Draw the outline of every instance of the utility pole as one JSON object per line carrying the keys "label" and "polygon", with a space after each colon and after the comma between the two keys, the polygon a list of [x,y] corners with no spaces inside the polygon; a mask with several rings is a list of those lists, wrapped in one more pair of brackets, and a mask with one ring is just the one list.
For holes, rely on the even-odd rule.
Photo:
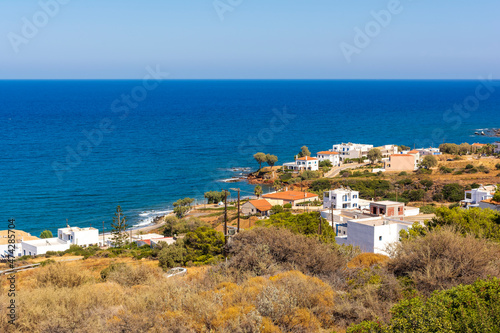
{"label": "utility pole", "polygon": [[224,229],[225,245],[227,245],[227,192],[228,191],[224,190],[225,195],[224,196]]}
{"label": "utility pole", "polygon": [[237,233],[239,233],[240,229],[240,189],[238,188],[230,188],[230,190],[237,191],[238,196],[237,203]]}
{"label": "utility pole", "polygon": [[240,229],[240,189],[238,187],[238,196],[237,213],[237,233],[239,233]]}
{"label": "utility pole", "polygon": [[103,248],[105,245],[105,235],[104,230],[105,226],[105,222],[103,220],[102,224],[103,222],[103,230],[102,228],[103,232]]}
{"label": "utility pole", "polygon": [[322,233],[322,220],[321,213],[319,213],[319,235],[323,234]]}
{"label": "utility pole", "polygon": [[334,228],[334,224],[333,211],[333,205],[330,201],[331,208],[330,206],[331,212],[331,222],[332,228]]}

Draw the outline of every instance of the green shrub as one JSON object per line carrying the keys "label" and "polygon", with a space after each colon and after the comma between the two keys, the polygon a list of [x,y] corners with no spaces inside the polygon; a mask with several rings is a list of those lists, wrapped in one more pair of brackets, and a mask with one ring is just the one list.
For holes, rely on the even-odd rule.
{"label": "green shrub", "polygon": [[424,199],[425,192],[423,189],[419,189],[417,190],[413,190],[408,192],[407,198],[411,201],[422,201],[423,197]]}
{"label": "green shrub", "polygon": [[420,207],[420,213],[425,214],[434,214],[436,211],[436,207],[433,205],[427,205]]}
{"label": "green shrub", "polygon": [[432,174],[432,170],[430,169],[421,168],[419,169],[418,169],[416,173],[419,174]]}
{"label": "green shrub", "polygon": [[464,189],[460,184],[456,183],[452,183],[450,184],[446,184],[443,188],[442,190],[443,198],[448,201],[453,202],[457,202],[463,199],[464,195]]}
{"label": "green shrub", "polygon": [[352,333],[375,333],[416,332],[420,333],[435,332],[500,332],[500,280],[494,277],[487,280],[479,280],[469,285],[461,285],[448,290],[436,292],[429,298],[418,297],[402,300],[392,308],[392,318],[388,326],[383,326],[378,322],[364,322],[349,328],[347,332]]}
{"label": "green shrub", "polygon": [[498,163],[496,164],[495,165],[496,170],[500,170],[500,163]]}
{"label": "green shrub", "polygon": [[445,174],[449,174],[453,172],[453,170],[452,169],[445,166],[441,166],[439,169],[440,173]]}
{"label": "green shrub", "polygon": [[405,171],[403,171],[399,173],[398,176],[406,176],[409,174]]}
{"label": "green shrub", "polygon": [[471,164],[467,164],[465,167],[466,170],[469,170],[474,168],[475,167]]}
{"label": "green shrub", "polygon": [[452,174],[457,175],[462,175],[463,173],[463,171],[456,171]]}
{"label": "green shrub", "polygon": [[321,179],[320,179],[313,181],[313,183],[311,185],[311,190],[314,191],[318,192],[319,191],[329,190],[331,188],[331,184],[329,179],[325,178]]}
{"label": "green shrub", "polygon": [[442,201],[443,199],[443,194],[441,193],[437,193],[435,194],[434,194],[432,198],[434,202],[435,201]]}

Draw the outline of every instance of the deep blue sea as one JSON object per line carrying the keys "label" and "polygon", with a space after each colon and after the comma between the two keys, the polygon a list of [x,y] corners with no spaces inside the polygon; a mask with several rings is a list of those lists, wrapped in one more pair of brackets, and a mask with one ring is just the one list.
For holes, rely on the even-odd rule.
{"label": "deep blue sea", "polygon": [[8,218],[16,218],[17,228],[37,235],[44,229],[55,231],[66,224],[81,226],[102,226],[102,221],[109,225],[117,205],[121,205],[131,223],[137,224],[159,211],[169,210],[176,199],[186,197],[202,199],[205,191],[240,186],[243,195],[252,193],[253,187],[245,183],[230,184],[219,181],[239,175],[230,168],[258,168],[251,155],[259,151],[278,155],[279,163],[291,161],[304,144],[313,152],[330,149],[334,143],[403,144],[409,146],[437,146],[443,142],[492,142],[496,139],[473,136],[477,129],[500,127],[500,81],[485,87],[478,81],[205,81],[164,81],[151,91],[144,90],[142,81],[0,81],[0,122],[4,125],[0,135],[0,224],[0,229],[6,229]]}

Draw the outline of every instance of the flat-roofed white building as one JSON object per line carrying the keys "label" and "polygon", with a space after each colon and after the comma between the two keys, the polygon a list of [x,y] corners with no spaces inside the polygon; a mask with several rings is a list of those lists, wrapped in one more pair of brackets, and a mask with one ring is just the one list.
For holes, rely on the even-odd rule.
{"label": "flat-roofed white building", "polygon": [[323,199],[323,208],[344,209],[359,209],[359,203],[358,205],[359,195],[359,191],[354,191],[350,189],[339,188],[339,189],[332,190],[324,192]]}
{"label": "flat-roofed white building", "polygon": [[368,151],[372,149],[373,145],[362,144],[346,143],[342,143],[340,144],[334,145],[331,151],[339,153],[339,157],[342,162],[346,159],[362,158],[366,159],[367,157]]}
{"label": "flat-roofed white building", "polygon": [[28,233],[20,230],[14,230],[4,230],[0,231],[0,257],[5,258],[10,256],[15,257],[22,256],[22,242],[25,241],[38,240],[39,238]]}
{"label": "flat-roofed white building", "polygon": [[461,200],[461,205],[466,208],[480,207],[480,202],[485,201],[491,199],[494,195],[496,190],[496,186],[482,186],[482,185],[478,188],[465,191],[465,196],[464,200]]}
{"label": "flat-roofed white building", "polygon": [[58,229],[58,238],[64,241],[68,241],[70,244],[82,246],[95,245],[99,244],[99,231],[95,228],[90,227],[86,228],[74,227],[68,227],[66,228],[62,228]]}
{"label": "flat-roofed white building", "polygon": [[40,240],[24,241],[22,243],[22,255],[39,255],[44,254],[49,251],[55,251],[55,252],[68,250],[71,244],[56,237],[55,238],[39,239]]}
{"label": "flat-roofed white building", "polygon": [[317,153],[317,157],[319,161],[324,161],[326,160],[331,162],[333,166],[339,166],[340,164],[340,156],[339,152],[329,151],[321,151]]}
{"label": "flat-roofed white building", "polygon": [[28,241],[23,241],[21,244],[23,255],[39,255],[44,254],[49,251],[59,252],[69,249],[71,245],[85,246],[94,245],[99,245],[99,235],[98,230],[92,227],[88,228],[71,227],[67,227],[58,229],[58,237],[43,239]]}
{"label": "flat-roofed white building", "polygon": [[383,158],[386,158],[393,154],[397,154],[398,152],[398,146],[396,145],[384,145],[382,146],[376,147],[374,148],[379,149]]}
{"label": "flat-roofed white building", "polygon": [[337,244],[343,244],[357,246],[364,252],[378,253],[381,254],[388,255],[386,250],[388,245],[399,241],[399,235],[401,230],[407,230],[411,227],[411,223],[393,220],[381,217],[369,217],[371,218],[351,219],[344,224],[338,224],[336,227],[336,231],[337,235],[336,240]]}

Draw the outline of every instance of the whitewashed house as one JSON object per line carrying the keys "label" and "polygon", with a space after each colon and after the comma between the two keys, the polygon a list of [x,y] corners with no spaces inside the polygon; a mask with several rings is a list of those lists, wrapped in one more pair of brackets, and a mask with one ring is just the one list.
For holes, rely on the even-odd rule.
{"label": "whitewashed house", "polygon": [[330,161],[333,167],[334,166],[340,166],[340,155],[338,152],[328,151],[321,151],[317,153],[317,157],[320,162],[323,161]]}
{"label": "whitewashed house", "polygon": [[332,190],[325,192],[323,198],[323,208],[327,209],[360,209],[358,202],[359,198],[359,191],[354,191],[350,189],[339,188],[339,189]]}
{"label": "whitewashed house", "polygon": [[22,241],[22,249],[23,255],[32,255],[32,256],[45,254],[49,251],[55,251],[55,252],[68,250],[71,244],[56,237],[55,238],[51,238],[35,240],[31,241]]}
{"label": "whitewashed house", "polygon": [[49,251],[55,251],[55,252],[68,250],[71,245],[87,246],[92,245],[99,245],[99,234],[97,229],[90,227],[91,228],[68,227],[58,229],[58,237],[43,239],[26,241],[22,241],[21,246],[23,255],[39,255],[44,254]]}
{"label": "whitewashed house", "polygon": [[411,223],[393,220],[382,217],[369,217],[371,218],[351,219],[344,224],[338,224],[336,227],[336,240],[337,244],[344,244],[348,245],[359,246],[361,251],[388,255],[386,250],[388,245],[399,241],[400,230],[407,230],[411,227]]}
{"label": "whitewashed house", "polygon": [[378,149],[379,149],[383,158],[388,158],[390,155],[399,153],[398,152],[398,146],[396,145],[382,145],[384,146],[374,147]]}
{"label": "whitewashed house", "polygon": [[28,233],[20,230],[9,230],[4,230],[0,231],[0,258],[6,258],[10,256],[15,257],[22,256],[22,242],[30,240],[38,240],[39,238]]}
{"label": "whitewashed house", "polygon": [[307,170],[312,171],[318,171],[319,169],[319,161],[318,159],[313,157],[305,156],[306,157],[296,158],[295,162],[287,163],[283,164],[284,168],[288,170],[301,171]]}
{"label": "whitewashed house", "polygon": [[420,148],[418,149],[414,149],[419,152],[420,156],[435,155],[435,156],[440,155],[441,155],[439,148]]}
{"label": "whitewashed house", "polygon": [[340,161],[342,162],[346,159],[362,158],[366,159],[367,157],[368,151],[372,149],[373,145],[362,144],[346,143],[342,143],[340,144],[334,145],[331,151],[339,153]]}
{"label": "whitewashed house", "polygon": [[86,246],[93,245],[97,245],[99,242],[99,234],[98,229],[90,227],[86,228],[72,227],[68,227],[66,228],[62,228],[58,229],[58,238],[64,241],[68,241],[72,245]]}
{"label": "whitewashed house", "polygon": [[493,198],[494,193],[495,195],[496,187],[494,186],[482,186],[482,185],[478,188],[465,191],[465,196],[464,200],[461,200],[461,206],[465,208],[480,207],[480,202],[486,200]]}

